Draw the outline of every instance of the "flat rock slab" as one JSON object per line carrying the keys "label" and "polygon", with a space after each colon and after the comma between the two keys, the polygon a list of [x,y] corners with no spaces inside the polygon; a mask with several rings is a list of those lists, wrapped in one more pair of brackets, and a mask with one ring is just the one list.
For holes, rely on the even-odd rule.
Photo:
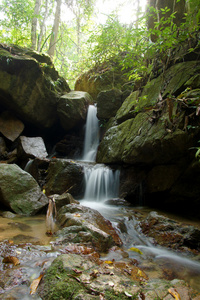
{"label": "flat rock slab", "polygon": [[0,116],[0,131],[4,136],[5,137],[12,141],[12,142],[16,140],[24,130],[24,124],[10,112],[8,111],[4,111]]}
{"label": "flat rock slab", "polygon": [[29,137],[21,136],[19,140],[19,151],[21,155],[33,158],[38,158],[43,159],[41,158],[46,158],[48,154],[43,140],[41,137]]}

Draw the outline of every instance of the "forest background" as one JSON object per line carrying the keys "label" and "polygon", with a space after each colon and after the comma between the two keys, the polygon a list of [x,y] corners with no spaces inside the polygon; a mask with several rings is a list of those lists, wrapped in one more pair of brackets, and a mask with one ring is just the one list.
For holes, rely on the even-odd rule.
{"label": "forest background", "polygon": [[[163,71],[166,67],[168,59],[178,44],[199,39],[200,0],[189,0],[184,2],[186,9],[178,23],[173,21],[177,18],[178,11],[171,11],[168,6],[162,7],[159,12],[155,7],[149,5],[153,1],[141,0],[104,1],[94,0],[0,0],[0,29],[1,43],[18,45],[23,47],[27,47],[42,53],[49,53],[59,74],[65,78],[73,90],[75,80],[81,73],[93,68],[106,63],[106,68],[114,68],[113,59],[127,74],[128,82],[134,82],[144,77],[150,77],[153,69],[158,61],[163,65]],[[153,27],[148,25],[148,19],[154,17]],[[195,51],[192,42],[188,51]],[[173,0],[177,3],[184,0]],[[199,47],[199,43],[195,43],[195,47]]]}

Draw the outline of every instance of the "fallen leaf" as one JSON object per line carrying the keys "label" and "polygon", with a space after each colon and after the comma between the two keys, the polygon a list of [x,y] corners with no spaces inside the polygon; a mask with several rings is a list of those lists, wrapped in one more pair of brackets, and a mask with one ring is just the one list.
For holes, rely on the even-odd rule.
{"label": "fallen leaf", "polygon": [[20,263],[19,259],[17,257],[11,256],[7,256],[9,257],[4,257],[3,261],[1,262],[6,263],[11,263],[16,266],[17,265],[21,264]]}
{"label": "fallen leaf", "polygon": [[132,247],[127,250],[129,251],[133,251],[142,255],[143,254],[142,251],[135,247]]}
{"label": "fallen leaf", "polygon": [[104,263],[109,264],[113,264],[113,261],[106,260],[105,262],[104,260]]}
{"label": "fallen leaf", "polygon": [[40,276],[34,280],[33,281],[31,284],[30,289],[30,293],[31,295],[35,294],[39,284],[43,276],[43,274],[40,274]]}
{"label": "fallen leaf", "polygon": [[171,288],[167,290],[169,291],[168,292],[177,300],[181,300],[181,298],[179,294],[176,290],[177,289]]}

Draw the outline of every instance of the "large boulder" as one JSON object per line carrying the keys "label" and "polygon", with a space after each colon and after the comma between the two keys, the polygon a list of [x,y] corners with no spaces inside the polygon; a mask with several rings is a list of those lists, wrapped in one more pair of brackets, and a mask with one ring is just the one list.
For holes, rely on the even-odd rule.
{"label": "large boulder", "polygon": [[62,127],[67,131],[73,128],[74,127],[79,125],[85,121],[87,116],[87,111],[88,107],[93,101],[90,95],[86,92],[70,91],[72,92],[67,93],[62,96],[61,97],[58,103],[57,111]]}
{"label": "large boulder", "polygon": [[92,246],[99,251],[106,251],[115,244],[119,246],[123,244],[117,233],[110,222],[103,217],[99,212],[91,208],[82,206],[83,205],[73,203],[64,206],[59,210],[58,215],[58,223],[63,229],[57,233],[58,237],[55,244],[62,243],[60,244],[66,243],[65,244],[73,240],[73,243],[80,243]]}
{"label": "large boulder", "polygon": [[31,137],[21,136],[19,137],[18,152],[18,156],[29,158],[38,158],[42,159],[46,158],[48,154],[43,140],[41,137]]}
{"label": "large boulder", "polygon": [[128,90],[129,86],[127,85],[128,79],[127,69],[123,70],[122,69],[120,62],[124,57],[127,54],[123,52],[117,55],[118,56],[107,61],[97,65],[93,68],[86,72],[80,75],[80,76],[75,83],[75,91],[83,91],[87,92],[92,96],[95,101],[100,92],[112,89],[114,87],[123,91]]}
{"label": "large boulder", "polygon": [[48,200],[46,196],[42,193],[40,187],[31,175],[24,171],[15,164],[7,165],[9,164],[0,163],[0,203],[6,207],[18,214],[25,215],[33,215],[35,214],[48,204]]}
{"label": "large boulder", "polygon": [[50,128],[55,122],[57,117],[56,114],[56,107],[59,97],[59,93],[68,92],[70,91],[69,87],[65,80],[59,76],[52,63],[49,57],[44,55],[41,55],[36,52],[16,47],[10,47],[0,44],[0,58],[1,62],[0,67],[0,100],[2,105],[8,109],[14,111],[22,120],[43,128]]}
{"label": "large boulder", "polygon": [[80,195],[82,189],[83,179],[84,179],[83,166],[82,166],[74,161],[65,159],[52,159],[49,166],[48,171],[47,182],[45,186],[46,192],[48,195],[57,194],[62,194],[67,191],[68,191],[74,196]]}

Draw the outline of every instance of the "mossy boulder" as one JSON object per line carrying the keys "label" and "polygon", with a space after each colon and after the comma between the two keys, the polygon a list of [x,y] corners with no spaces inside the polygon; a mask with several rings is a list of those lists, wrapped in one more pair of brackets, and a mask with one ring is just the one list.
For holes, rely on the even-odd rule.
{"label": "mossy boulder", "polygon": [[18,214],[25,215],[33,215],[35,214],[48,204],[48,199],[41,191],[40,187],[32,176],[14,164],[10,165],[2,163],[0,165],[0,203],[4,206],[10,209],[14,212]]}
{"label": "mossy boulder", "polygon": [[57,120],[56,110],[57,102],[61,93],[70,91],[69,86],[63,78],[59,76],[52,63],[49,57],[30,50],[12,46],[7,46],[0,44],[0,97],[1,105],[7,109],[12,111],[19,116],[21,120],[42,128],[50,128]]}
{"label": "mossy boulder", "polygon": [[97,65],[93,68],[86,72],[80,75],[75,84],[75,91],[84,91],[89,93],[93,98],[96,101],[98,94],[103,91],[110,90],[114,88],[125,91],[130,88],[127,84],[129,81],[127,73],[127,70],[122,70],[121,66],[120,61],[126,53],[121,53],[116,57]]}
{"label": "mossy boulder", "polygon": [[151,164],[168,163],[175,160],[188,150],[191,145],[189,136],[185,131],[178,129],[173,132],[168,132],[162,119],[158,120],[158,122],[152,125],[153,110],[145,113],[139,113],[134,119],[130,119],[116,126],[110,128],[106,133],[98,149],[97,158],[98,162],[108,163],[125,162],[123,163],[134,164],[140,163],[147,164]]}

